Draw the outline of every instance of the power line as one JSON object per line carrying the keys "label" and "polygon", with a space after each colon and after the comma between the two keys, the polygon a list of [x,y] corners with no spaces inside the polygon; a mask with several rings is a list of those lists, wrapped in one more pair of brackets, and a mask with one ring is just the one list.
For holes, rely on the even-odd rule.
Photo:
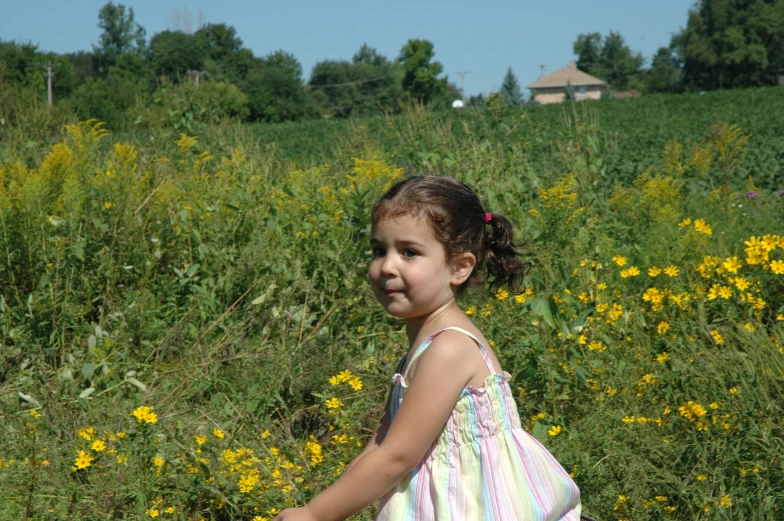
{"label": "power line", "polygon": [[394,76],[390,74],[385,75],[374,78],[349,82],[333,84],[323,85],[315,85],[309,84],[309,89],[316,89],[338,87],[356,85],[378,81],[382,79],[388,78]]}

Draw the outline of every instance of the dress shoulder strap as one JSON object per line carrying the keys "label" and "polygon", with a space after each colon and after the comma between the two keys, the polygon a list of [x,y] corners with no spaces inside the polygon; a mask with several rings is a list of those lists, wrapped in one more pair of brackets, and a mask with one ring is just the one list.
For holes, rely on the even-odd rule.
{"label": "dress shoulder strap", "polygon": [[480,349],[483,359],[491,374],[496,374],[493,363],[488,354],[486,349],[478,339],[471,333],[461,328],[454,326],[449,326],[432,334],[419,345],[405,369],[404,378],[407,374],[409,369],[413,363],[429,346],[434,338],[443,332],[449,330],[454,330],[465,334],[476,342]]}

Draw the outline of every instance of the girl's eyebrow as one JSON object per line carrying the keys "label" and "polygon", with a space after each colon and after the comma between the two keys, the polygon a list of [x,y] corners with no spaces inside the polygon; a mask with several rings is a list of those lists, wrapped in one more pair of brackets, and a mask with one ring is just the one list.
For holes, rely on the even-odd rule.
{"label": "girl's eyebrow", "polygon": [[[402,239],[395,242],[400,245],[407,245],[411,246],[424,247],[424,244],[410,239]],[[383,242],[376,238],[371,238],[370,241],[371,244],[383,244]]]}

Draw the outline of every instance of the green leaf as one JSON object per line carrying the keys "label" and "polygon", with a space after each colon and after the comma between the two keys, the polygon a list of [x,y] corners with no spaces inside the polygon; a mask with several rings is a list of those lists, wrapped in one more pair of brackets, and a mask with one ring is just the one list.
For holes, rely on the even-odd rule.
{"label": "green leaf", "polygon": [[93,217],[92,221],[93,225],[100,231],[105,233],[109,231],[109,227],[105,224],[99,220]]}
{"label": "green leaf", "polygon": [[532,301],[531,308],[532,312],[537,315],[541,317],[551,328],[555,328],[555,323],[553,317],[549,300],[545,298],[539,298]]}
{"label": "green leaf", "polygon": [[89,380],[93,377],[95,369],[95,365],[91,363],[87,363],[82,366],[81,371],[81,372],[85,378]]}
{"label": "green leaf", "polygon": [[193,263],[188,269],[185,273],[186,278],[191,278],[195,275],[198,270],[201,264],[197,263]]}
{"label": "green leaf", "polygon": [[135,378],[131,377],[127,378],[125,380],[138,388],[142,391],[146,391],[146,385],[141,382]]}
{"label": "green leaf", "polygon": [[536,439],[542,443],[546,442],[548,438],[548,430],[547,426],[538,421],[534,425],[532,434]]}

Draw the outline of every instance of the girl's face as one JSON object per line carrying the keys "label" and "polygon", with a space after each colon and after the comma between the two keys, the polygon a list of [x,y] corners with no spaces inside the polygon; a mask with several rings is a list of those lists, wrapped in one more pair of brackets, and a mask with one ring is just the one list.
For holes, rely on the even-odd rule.
{"label": "girl's face", "polygon": [[374,224],[371,238],[372,258],[369,270],[369,279],[374,295],[388,313],[399,318],[412,318],[425,316],[451,303],[455,299],[456,281],[453,271],[447,263],[445,248],[435,237],[431,228],[425,219],[412,216],[404,216],[392,219],[384,219]]}

